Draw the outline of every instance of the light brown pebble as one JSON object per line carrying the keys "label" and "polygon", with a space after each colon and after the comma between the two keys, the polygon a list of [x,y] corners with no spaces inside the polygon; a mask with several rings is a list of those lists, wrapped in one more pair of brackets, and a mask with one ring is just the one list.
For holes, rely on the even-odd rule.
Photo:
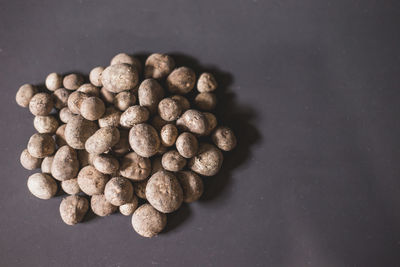
{"label": "light brown pebble", "polygon": [[33,123],[36,130],[40,133],[45,133],[54,134],[58,128],[58,120],[54,117],[50,115],[46,116],[35,116],[34,121]]}
{"label": "light brown pebble", "polygon": [[103,71],[105,68],[101,66],[99,66],[94,68],[90,71],[89,78],[90,82],[95,86],[100,87],[102,86],[101,77],[101,75]]}
{"label": "light brown pebble", "polygon": [[122,158],[121,162],[120,173],[122,176],[131,179],[135,181],[138,181],[146,179],[150,174],[151,170],[151,163],[150,159],[143,157],[139,156],[138,154],[134,152],[130,152]]}
{"label": "light brown pebble", "polygon": [[198,135],[205,135],[205,133],[207,133],[208,128],[207,121],[203,113],[199,111],[191,109],[190,109],[186,111],[185,111],[182,116],[178,119],[176,123],[178,127],[182,130],[186,130]]}
{"label": "light brown pebble", "polygon": [[214,91],[217,87],[217,83],[214,77],[211,73],[202,73],[199,78],[197,82],[197,88],[199,92],[210,92]]}
{"label": "light brown pebble", "polygon": [[19,106],[24,107],[28,107],[29,105],[30,101],[35,94],[38,93],[38,89],[34,86],[29,84],[23,84],[18,90],[16,96],[16,101]]}
{"label": "light brown pebble", "polygon": [[57,184],[53,178],[50,175],[41,173],[36,173],[29,176],[27,183],[28,188],[31,193],[38,198],[43,199],[49,199],[53,197],[57,192],[58,188]]}
{"label": "light brown pebble", "polygon": [[146,180],[135,182],[134,183],[134,192],[136,196],[142,199],[146,199],[146,188],[148,180],[149,179],[144,179]]}
{"label": "light brown pebble", "polygon": [[151,114],[153,114],[157,112],[158,105],[161,100],[163,99],[164,95],[164,90],[158,82],[154,79],[145,79],[140,85],[138,89],[138,96],[139,104],[147,108]]}
{"label": "light brown pebble", "polygon": [[188,132],[183,132],[183,133],[179,135],[176,141],[176,147],[179,154],[185,158],[191,158],[196,155],[196,154],[198,150],[198,142],[196,137],[192,134]]}
{"label": "light brown pebble", "polygon": [[113,107],[114,106],[109,106],[111,107],[107,107],[104,114],[103,115],[98,121],[100,127],[108,127],[106,126],[113,127],[117,127],[121,124],[120,123],[121,112]]}
{"label": "light brown pebble", "polygon": [[65,139],[69,146],[75,149],[84,149],[86,141],[99,129],[96,123],[85,119],[82,116],[78,115],[70,119],[65,128]]}
{"label": "light brown pebble", "polygon": [[62,84],[63,78],[61,75],[54,72],[48,75],[45,80],[45,85],[48,90],[53,91],[57,90],[57,89],[61,88]]}
{"label": "light brown pebble", "polygon": [[42,173],[52,174],[51,173],[51,168],[54,157],[55,156],[49,156],[44,158],[41,165],[41,169]]}
{"label": "light brown pebble", "polygon": [[209,111],[214,109],[217,103],[217,99],[214,93],[205,92],[204,93],[200,93],[195,97],[194,102],[196,107],[201,110],[205,111]]}
{"label": "light brown pebble", "polygon": [[135,104],[136,100],[136,98],[134,94],[132,92],[128,91],[124,91],[115,95],[114,100],[114,106],[121,111],[125,111],[127,109],[131,106]]}
{"label": "light brown pebble", "polygon": [[174,94],[186,94],[190,92],[194,87],[196,82],[196,76],[193,70],[187,67],[179,67],[170,73],[167,78],[166,83],[169,91]]}
{"label": "light brown pebble", "polygon": [[27,149],[24,149],[21,154],[20,157],[20,162],[23,167],[28,170],[33,170],[39,168],[42,162],[42,159],[40,158],[32,157],[34,156],[30,155]]}
{"label": "light brown pebble", "polygon": [[67,105],[68,103],[68,107],[72,113],[76,114],[80,114],[80,111],[81,105],[83,101],[84,100],[89,97],[89,96],[82,92],[76,91],[74,92],[73,92],[69,95]]}
{"label": "light brown pebble", "polygon": [[161,212],[166,213],[170,213],[176,210],[181,206],[183,199],[183,194],[182,189],[178,181],[175,176],[171,173],[166,171],[160,171],[151,176],[151,177],[148,181],[146,188],[146,198],[151,205],[156,209]]}
{"label": "light brown pebble", "polygon": [[82,85],[76,90],[83,93],[84,93],[89,96],[93,96],[98,97],[100,96],[100,92],[99,88],[90,83],[86,83]]}
{"label": "light brown pebble", "polygon": [[56,145],[55,147],[55,142],[51,135],[48,134],[36,133],[30,137],[28,144],[27,149],[30,155],[37,158],[44,158],[44,157],[52,155],[55,151]]}
{"label": "light brown pebble", "polygon": [[79,169],[79,163],[76,151],[72,148],[66,145],[59,148],[55,154],[52,162],[51,173],[54,178],[60,181],[66,180],[70,179],[75,178],[78,173]]}
{"label": "light brown pebble", "polygon": [[137,84],[139,80],[138,72],[136,68],[131,65],[125,64],[116,64],[107,67],[102,73],[101,77],[101,81],[104,87],[109,91],[113,93],[117,93],[128,90],[133,89]]}
{"label": "light brown pebble", "polygon": [[117,159],[111,155],[101,154],[103,155],[97,155],[95,156],[93,161],[93,165],[96,169],[102,173],[107,174],[112,174],[118,171],[119,167],[119,163]]}
{"label": "light brown pebble", "polygon": [[218,148],[213,145],[207,143],[203,143],[199,145],[199,150],[196,156],[190,159],[188,163],[188,167],[193,171],[201,175],[208,176],[212,176],[218,173],[222,165],[223,159],[223,154]]}
{"label": "light brown pebble", "polygon": [[102,87],[100,91],[100,96],[101,98],[104,102],[109,104],[113,104],[114,99],[116,94],[109,91],[103,87]]}
{"label": "light brown pebble", "polygon": [[133,193],[133,187],[131,183],[128,179],[121,177],[114,177],[108,181],[105,187],[104,191],[104,195],[107,201],[116,206],[120,206],[127,203],[132,199]]}
{"label": "light brown pebble", "polygon": [[145,78],[149,78],[160,79],[165,77],[174,69],[175,65],[173,58],[167,55],[158,53],[155,53],[150,55],[147,59],[145,63],[145,71],[144,69]]}
{"label": "light brown pebble", "polygon": [[82,101],[80,108],[80,112],[81,116],[88,120],[93,121],[97,120],[102,117],[105,111],[105,107],[104,103],[100,98],[96,97],[88,97]]}
{"label": "light brown pebble", "polygon": [[133,127],[135,124],[142,123],[146,122],[149,118],[150,114],[147,108],[138,105],[134,105],[125,110],[122,114],[120,118],[120,124],[122,127],[129,128]]}
{"label": "light brown pebble", "polygon": [[110,65],[120,64],[123,63],[131,65],[133,65],[137,70],[139,74],[142,70],[142,68],[140,60],[135,57],[129,55],[125,53],[120,53],[113,57],[110,63]]}
{"label": "light brown pebble", "polygon": [[118,208],[118,207],[113,205],[109,202],[108,202],[103,194],[96,194],[98,195],[93,195],[91,198],[91,208],[93,212],[97,215],[102,217],[110,215],[115,212]]}
{"label": "light brown pebble", "polygon": [[185,97],[180,95],[174,95],[170,97],[172,99],[176,101],[181,108],[182,112],[186,111],[186,110],[190,109],[190,104],[189,100]]}
{"label": "light brown pebble", "polygon": [[84,80],[82,76],[78,74],[70,74],[66,76],[65,76],[63,80],[63,87],[69,90],[77,90],[84,82]]}
{"label": "light brown pebble", "polygon": [[215,145],[220,149],[224,151],[230,151],[236,147],[237,141],[235,135],[232,130],[228,127],[222,126],[218,126],[212,134],[212,139]]}
{"label": "light brown pebble", "polygon": [[135,231],[141,236],[150,238],[156,235],[162,231],[165,227],[167,222],[167,216],[153,208],[150,204],[144,204],[137,209],[133,214],[132,219],[132,225]]}
{"label": "light brown pebble", "polygon": [[60,110],[59,115],[60,120],[64,123],[68,123],[68,122],[72,117],[76,115],[77,114],[75,114],[70,111],[68,107],[65,107]]}
{"label": "light brown pebble", "polygon": [[91,196],[92,195],[101,194],[104,192],[104,188],[109,179],[107,175],[103,174],[95,169],[93,166],[88,165],[80,170],[77,179],[80,189],[86,194]]}
{"label": "light brown pebble", "polygon": [[174,150],[170,150],[163,154],[162,159],[162,165],[165,170],[175,172],[182,170],[186,164],[186,159],[179,154],[178,151]]}
{"label": "light brown pebble", "polygon": [[130,145],[135,152],[139,155],[143,157],[150,157],[156,154],[159,148],[160,144],[160,139],[158,135],[156,130],[151,125],[144,123],[140,123],[142,124],[137,124],[132,127],[129,133],[129,141]]}
{"label": "light brown pebble", "polygon": [[167,147],[173,146],[178,136],[178,131],[175,125],[171,124],[167,124],[163,126],[160,132],[160,136],[162,144]]}
{"label": "light brown pebble", "polygon": [[89,153],[94,154],[101,154],[106,152],[110,150],[113,146],[117,144],[120,138],[120,134],[117,128],[113,127],[103,127],[96,131],[92,136],[88,138],[85,144],[85,148]]}
{"label": "light brown pebble", "polygon": [[163,98],[159,103],[158,108],[158,112],[161,118],[166,121],[174,121],[178,119],[182,112],[181,108],[177,101],[176,101],[171,98]]}
{"label": "light brown pebble", "polygon": [[207,122],[207,129],[204,135],[208,136],[216,127],[217,125],[217,120],[215,115],[211,113],[207,112],[203,112],[204,115]]}
{"label": "light brown pebble", "polygon": [[74,178],[72,179],[61,181],[61,187],[65,193],[69,194],[70,195],[75,195],[80,193],[81,191],[78,183],[77,178]]}
{"label": "light brown pebble", "polygon": [[69,225],[74,225],[82,221],[89,208],[89,203],[87,199],[83,197],[79,196],[69,196],[65,198],[64,198],[61,203],[59,209],[61,217],[64,222]]}
{"label": "light brown pebble", "polygon": [[32,114],[36,116],[45,116],[49,114],[52,110],[54,105],[53,99],[50,94],[44,93],[36,93],[31,99],[29,103],[29,109]]}

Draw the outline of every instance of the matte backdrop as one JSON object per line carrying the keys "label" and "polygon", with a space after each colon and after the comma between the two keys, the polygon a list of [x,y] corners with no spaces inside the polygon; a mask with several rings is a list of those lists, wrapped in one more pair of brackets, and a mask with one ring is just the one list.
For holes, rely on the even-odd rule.
{"label": "matte backdrop", "polygon": [[[0,266],[316,266],[400,266],[400,34],[400,5],[398,1],[347,0],[335,1],[315,0],[245,1],[8,1],[0,0],[0,152]],[[216,177],[205,178],[206,192],[199,202],[184,206],[177,212],[168,216],[168,227],[162,234],[152,239],[141,238],[133,231],[129,217],[115,214],[107,218],[89,217],[86,222],[72,227],[65,225],[60,218],[58,209],[62,196],[46,201],[35,198],[28,191],[26,181],[30,173],[20,166],[19,157],[34,129],[30,112],[15,105],[15,92],[23,83],[42,84],[49,72],[67,73],[76,71],[87,74],[93,67],[108,64],[113,55],[121,52],[137,54],[142,60],[151,52],[164,52],[174,55],[178,64],[194,68],[198,73],[205,70],[214,72],[220,85],[218,93],[220,104],[217,112],[220,123],[231,126],[238,135],[238,147],[231,153],[226,153],[223,169]]]}

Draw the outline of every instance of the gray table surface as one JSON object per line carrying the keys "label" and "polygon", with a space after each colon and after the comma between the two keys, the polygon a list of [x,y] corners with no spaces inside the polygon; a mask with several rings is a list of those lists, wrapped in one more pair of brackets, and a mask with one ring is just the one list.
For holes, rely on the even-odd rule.
{"label": "gray table surface", "polygon": [[[1,1],[0,6],[0,135],[1,139],[0,220],[0,266],[329,266],[400,266],[400,125],[399,121],[400,109],[400,6],[398,1],[323,1],[319,0],[241,1]],[[29,195],[26,183],[29,173],[19,165],[19,156],[34,131],[31,113],[15,104],[15,93],[22,83],[41,84],[49,72],[67,73],[75,71],[86,73],[96,65],[107,65],[112,56],[119,52],[135,53],[142,58],[152,52],[164,52],[175,55],[178,64],[192,67],[197,71],[208,70],[215,73],[220,84],[218,113],[221,123],[234,127],[240,144],[235,151],[227,154],[222,172],[215,177],[205,179],[206,191],[201,200],[169,216],[167,230],[157,238],[145,239],[138,236],[131,227],[130,218],[117,214],[104,218],[95,218],[74,227],[67,226],[60,219],[58,209],[62,195],[46,202]]]}

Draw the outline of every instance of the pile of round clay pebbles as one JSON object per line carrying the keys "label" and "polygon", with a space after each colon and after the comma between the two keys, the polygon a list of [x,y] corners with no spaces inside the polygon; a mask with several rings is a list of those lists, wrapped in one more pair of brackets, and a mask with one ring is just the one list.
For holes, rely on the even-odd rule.
{"label": "pile of round clay pebbles", "polygon": [[30,192],[39,199],[49,199],[55,196],[60,187],[68,196],[61,201],[59,210],[62,220],[69,226],[82,222],[90,207],[97,216],[107,216],[119,210],[122,215],[131,216],[132,228],[143,237],[152,237],[161,232],[167,224],[167,214],[178,210],[183,202],[190,203],[199,199],[203,192],[203,177],[216,175],[223,164],[223,151],[231,151],[236,145],[236,138],[230,127],[218,126],[216,117],[212,112],[218,102],[214,93],[218,84],[211,73],[201,73],[198,77],[194,71],[186,66],[176,67],[174,59],[168,55],[156,53],[149,56],[143,65],[137,58],[122,53],[115,56],[108,67],[97,67],[90,71],[88,84],[80,74],[61,75],[56,73],[49,74],[45,81],[46,89],[41,90],[30,84],[21,85],[16,95],[16,102],[23,107],[27,107],[34,116],[33,123],[37,132],[30,137],[26,149],[21,153],[20,160],[23,167],[29,170],[41,168],[41,172],[35,173],[28,178],[27,185]]}

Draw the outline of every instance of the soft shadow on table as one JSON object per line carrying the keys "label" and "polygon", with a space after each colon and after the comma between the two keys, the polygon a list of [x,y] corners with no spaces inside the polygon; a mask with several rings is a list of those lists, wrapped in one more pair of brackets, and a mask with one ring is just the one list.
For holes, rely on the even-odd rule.
{"label": "soft shadow on table", "polygon": [[[261,137],[259,132],[255,126],[254,122],[256,119],[256,113],[251,107],[240,104],[237,100],[236,96],[230,88],[234,81],[234,77],[231,74],[221,70],[217,67],[212,65],[203,65],[196,59],[190,56],[180,53],[168,53],[175,59],[176,67],[185,66],[192,68],[198,76],[203,72],[209,72],[213,74],[217,80],[218,86],[216,93],[218,102],[216,110],[212,111],[216,116],[220,126],[227,126],[233,129],[236,135],[238,141],[237,146],[233,151],[228,152],[224,152],[224,161],[220,171],[215,177],[203,177],[204,185],[204,191],[203,195],[199,201],[204,203],[207,202],[216,201],[224,196],[224,191],[234,182],[231,178],[234,169],[246,163],[251,157],[251,147],[255,144],[260,141]],[[181,208],[175,212],[168,215],[168,223],[165,232],[171,231],[183,223],[186,219],[190,217],[190,204],[183,204]],[[150,53],[141,53],[135,55],[144,63]],[[197,90],[195,89],[186,96],[191,100],[195,97]],[[210,137],[202,140],[212,143]]]}

